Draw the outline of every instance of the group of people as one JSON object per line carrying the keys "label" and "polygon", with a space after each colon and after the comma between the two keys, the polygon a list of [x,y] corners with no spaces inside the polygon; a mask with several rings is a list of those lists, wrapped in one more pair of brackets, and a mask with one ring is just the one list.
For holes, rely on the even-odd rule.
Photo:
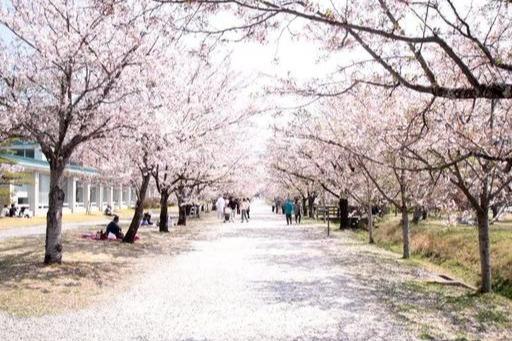
{"label": "group of people", "polygon": [[278,213],[278,209],[281,208],[283,213],[286,217],[287,226],[293,224],[293,216],[294,216],[296,224],[300,224],[303,212],[303,209],[299,199],[297,198],[293,201],[288,197],[281,206],[274,202],[273,211],[274,212]]}
{"label": "group of people", "polygon": [[226,222],[234,222],[237,214],[241,216],[241,222],[248,222],[250,218],[250,198],[242,198],[242,199],[230,197],[226,198],[220,195],[215,204],[216,209],[218,218]]}
{"label": "group of people", "polygon": [[14,203],[9,207],[5,204],[3,208],[1,214],[2,217],[24,217],[29,218],[33,216],[33,214],[30,209],[26,207],[21,207],[18,211],[18,209]]}

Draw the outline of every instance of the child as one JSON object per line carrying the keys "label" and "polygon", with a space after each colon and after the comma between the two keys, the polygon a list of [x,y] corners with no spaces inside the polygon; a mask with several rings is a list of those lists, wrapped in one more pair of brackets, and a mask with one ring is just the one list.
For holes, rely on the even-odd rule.
{"label": "child", "polygon": [[230,221],[231,208],[227,205],[224,208],[224,223]]}

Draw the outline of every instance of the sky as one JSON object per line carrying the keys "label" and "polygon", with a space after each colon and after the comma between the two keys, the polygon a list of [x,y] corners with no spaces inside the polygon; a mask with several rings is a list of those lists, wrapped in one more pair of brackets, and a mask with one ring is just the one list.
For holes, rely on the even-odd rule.
{"label": "sky", "polygon": [[[267,96],[264,89],[277,87],[281,79],[291,78],[300,83],[305,82],[317,77],[326,79],[334,71],[338,63],[333,58],[325,60],[323,57],[325,53],[317,42],[301,40],[285,31],[281,32],[271,32],[268,36],[265,44],[254,41],[246,41],[234,43],[227,43],[222,47],[226,52],[231,51],[231,66],[235,71],[240,73],[251,82],[250,91],[262,96],[257,100],[263,108],[271,108],[268,112],[261,114],[254,118],[255,128],[251,131],[254,135],[251,139],[251,153],[264,153],[266,140],[272,135],[270,125],[286,120],[287,112],[295,110],[299,106],[310,102],[311,98],[299,98],[295,96]],[[241,105],[247,104],[254,100],[249,97],[239,99]],[[281,112],[278,118],[274,115],[277,111]]]}

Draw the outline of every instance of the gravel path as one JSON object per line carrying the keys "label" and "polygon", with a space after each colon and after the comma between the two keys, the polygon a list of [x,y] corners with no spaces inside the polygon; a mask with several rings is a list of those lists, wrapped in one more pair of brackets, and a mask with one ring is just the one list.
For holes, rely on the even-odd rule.
{"label": "gravel path", "polygon": [[384,303],[386,298],[393,297],[393,284],[411,278],[428,278],[430,274],[413,267],[398,265],[396,256],[358,243],[347,237],[326,239],[319,229],[285,225],[283,217],[264,213],[269,209],[261,205],[254,205],[250,224],[220,224],[206,226],[191,244],[191,250],[172,257],[165,257],[151,263],[151,267],[129,290],[104,303],[76,312],[52,316],[22,319],[0,314],[0,340],[392,340],[415,339],[419,337],[418,326],[397,314]]}

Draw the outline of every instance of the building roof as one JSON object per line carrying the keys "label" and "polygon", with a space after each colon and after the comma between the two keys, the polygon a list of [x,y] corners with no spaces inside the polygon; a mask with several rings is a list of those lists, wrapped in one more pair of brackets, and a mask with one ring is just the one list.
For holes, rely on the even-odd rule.
{"label": "building roof", "polygon": [[[40,170],[44,170],[49,171],[50,169],[48,161],[24,157],[16,155],[4,153],[0,153],[0,157],[9,161],[13,162],[18,165],[26,168]],[[80,166],[72,164],[66,165],[66,170],[70,172],[90,175],[94,175],[98,174],[97,170],[93,168]]]}
{"label": "building roof", "polygon": [[19,148],[24,147],[22,148],[31,147],[37,147],[39,146],[37,143],[28,141],[20,140],[14,140],[5,148]]}

